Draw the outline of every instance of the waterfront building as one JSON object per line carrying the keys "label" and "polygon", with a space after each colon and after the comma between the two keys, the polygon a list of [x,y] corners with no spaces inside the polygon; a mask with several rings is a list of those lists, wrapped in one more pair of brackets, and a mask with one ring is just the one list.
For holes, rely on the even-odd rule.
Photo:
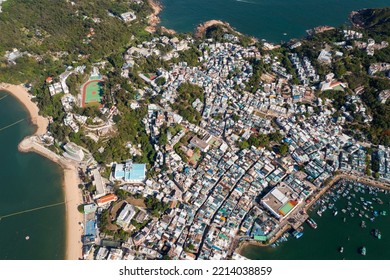
{"label": "waterfront building", "polygon": [[261,199],[261,204],[273,214],[277,218],[281,220],[290,214],[297,206],[302,200],[298,196],[293,189],[284,184],[285,185],[279,185],[271,190],[268,194],[265,195],[263,199]]}
{"label": "waterfront building", "polygon": [[82,161],[84,158],[84,153],[82,149],[73,143],[68,143],[63,146],[63,147],[65,151],[63,155],[64,155],[64,157],[77,161]]}

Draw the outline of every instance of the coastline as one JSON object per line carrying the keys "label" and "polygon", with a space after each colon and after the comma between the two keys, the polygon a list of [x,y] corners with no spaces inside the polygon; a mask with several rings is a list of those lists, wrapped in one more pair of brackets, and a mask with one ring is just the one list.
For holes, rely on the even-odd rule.
{"label": "coastline", "polygon": [[148,23],[148,27],[146,27],[146,31],[152,33],[156,32],[157,26],[160,22],[161,21],[158,15],[162,10],[162,5],[156,0],[148,0],[148,4],[150,5],[153,10],[153,11],[149,16]]}
{"label": "coastline", "polygon": [[[390,191],[390,184],[378,181],[374,181],[369,178],[359,177],[355,175],[349,174],[339,173],[334,176],[321,190],[321,191],[314,195],[313,199],[306,205],[305,204],[304,210],[306,211],[319,199],[332,187],[340,180],[349,180],[369,185],[373,187]],[[240,242],[236,247],[233,252],[235,252],[241,255],[245,249],[245,248],[249,246],[266,247],[273,243],[287,231],[292,228],[286,224],[271,238],[267,244],[262,243],[254,240],[249,240]]]}
{"label": "coastline", "polygon": [[63,180],[62,184],[64,193],[66,210],[66,230],[65,253],[65,259],[70,260],[76,260],[82,257],[82,248],[81,241],[82,229],[80,225],[83,221],[82,214],[77,211],[77,206],[82,203],[82,197],[78,187],[80,181],[77,168],[69,161],[59,156],[36,141],[37,136],[40,135],[45,134],[49,123],[48,119],[39,115],[39,109],[35,103],[31,100],[31,96],[23,86],[0,83],[0,90],[4,90],[13,96],[26,108],[30,115],[31,122],[38,127],[32,136],[28,136],[19,143],[18,148],[20,152],[35,152],[60,165],[63,170]]}
{"label": "coastline", "polygon": [[[148,4],[150,5],[153,10],[149,17],[148,21],[148,25],[145,30],[151,33],[155,33],[159,27],[161,32],[170,34],[172,35],[177,33],[174,29],[170,29],[163,26],[158,26],[161,21],[160,17],[158,15],[162,12],[163,8],[162,4],[157,0],[148,0]],[[197,25],[193,32],[195,37],[199,38],[203,37],[207,29],[208,28],[214,25],[221,25],[236,32],[240,36],[247,36],[251,38],[251,42],[254,43],[258,42],[258,39],[252,36],[244,35],[240,32],[235,29],[227,22],[222,21],[220,20],[212,19],[201,23]]]}
{"label": "coastline", "polygon": [[4,90],[13,96],[26,108],[30,115],[31,121],[33,124],[37,126],[37,130],[35,131],[34,135],[41,135],[45,133],[49,123],[49,120],[39,115],[39,109],[37,105],[32,101],[31,102],[32,95],[28,93],[24,87],[20,85],[15,85],[3,83],[0,83],[0,90]]}

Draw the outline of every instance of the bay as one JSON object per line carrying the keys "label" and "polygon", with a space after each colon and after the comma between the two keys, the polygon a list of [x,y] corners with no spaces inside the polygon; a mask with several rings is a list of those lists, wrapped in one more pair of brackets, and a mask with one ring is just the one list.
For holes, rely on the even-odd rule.
{"label": "bay", "polygon": [[[0,90],[0,129],[21,119],[25,120],[13,126],[0,131],[0,216],[60,202],[64,201],[62,186],[63,173],[60,167],[45,158],[33,153],[19,153],[17,145],[24,137],[33,133],[35,129],[28,119],[29,115],[25,108],[12,96]],[[26,259],[32,260],[37,259],[64,259],[65,249],[65,205],[61,205],[53,207],[4,218],[0,220],[0,260],[13,259],[19,260]],[[30,237],[26,241],[26,236]]]}
{"label": "bay", "polygon": [[390,0],[298,0],[188,0],[161,0],[163,9],[160,15],[161,21],[161,25],[175,30],[178,32],[192,32],[198,24],[208,20],[215,19],[229,22],[235,28],[242,33],[272,42],[287,41],[292,38],[300,38],[306,35],[306,30],[321,25],[328,25],[337,27],[348,22],[348,16],[351,11],[366,8],[370,8],[390,6]]}
{"label": "bay", "polygon": [[[320,218],[316,213],[316,209],[309,211],[309,215],[315,220],[318,226],[317,229],[313,229],[305,223],[304,228],[304,233],[302,237],[298,239],[291,237],[285,242],[274,248],[270,247],[246,246],[242,252],[243,255],[251,259],[292,260],[336,260],[340,259],[359,260],[386,260],[390,259],[390,251],[383,249],[390,247],[390,207],[389,203],[390,199],[390,195],[380,192],[374,196],[367,193],[363,193],[351,191],[357,196],[348,200],[342,196],[334,205],[339,213],[334,217],[334,209],[325,211]],[[383,210],[387,212],[387,216],[378,215],[372,222],[370,219],[373,215],[374,210],[379,212]],[[365,207],[369,210],[364,210],[360,197],[367,201],[373,202]],[[374,237],[372,231],[378,229],[382,235],[381,239]],[[367,250],[366,256],[361,255],[361,249],[364,245]],[[385,203],[379,204],[373,201],[374,197],[379,198]],[[351,211],[347,210],[349,201],[352,204]],[[361,218],[358,214],[361,211],[366,212]],[[366,225],[365,229],[360,226],[363,220]],[[343,254],[339,252],[340,247],[344,248]],[[346,213],[341,212],[342,209],[346,209]],[[365,214],[370,217],[365,218]],[[373,209],[368,208],[372,206]]]}

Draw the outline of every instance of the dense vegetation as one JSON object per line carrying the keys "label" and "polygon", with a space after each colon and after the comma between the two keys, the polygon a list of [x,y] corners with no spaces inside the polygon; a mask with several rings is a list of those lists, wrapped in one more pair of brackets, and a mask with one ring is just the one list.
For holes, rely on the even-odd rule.
{"label": "dense vegetation", "polygon": [[371,31],[374,31],[383,35],[390,36],[390,8],[382,8],[380,9],[366,9],[362,10],[357,14],[353,17],[353,21]]}
{"label": "dense vegetation", "polygon": [[153,196],[147,196],[144,200],[146,206],[153,216],[157,217],[166,210],[168,209],[168,205],[165,203],[159,200]]}
{"label": "dense vegetation", "polygon": [[[28,52],[31,57],[23,57],[17,60],[17,64],[8,68],[5,63],[0,61],[0,81],[19,83],[41,79],[49,75],[54,75],[64,70],[60,65],[71,65],[75,62],[79,64],[99,61],[111,54],[122,50],[129,44],[132,34],[141,37],[145,33],[144,29],[146,17],[151,11],[148,5],[129,4],[123,0],[112,1],[108,0],[91,1],[83,0],[78,1],[73,5],[67,1],[37,0],[15,0],[2,3],[3,11],[0,15],[0,57],[7,51],[17,48],[22,52]],[[134,9],[138,14],[137,21],[127,24],[117,17],[108,13],[116,14]]]}
{"label": "dense vegetation", "polygon": [[192,107],[192,103],[198,98],[204,104],[204,92],[202,88],[196,85],[189,83],[182,83],[179,87],[177,91],[178,95],[176,102],[172,106],[173,109],[178,111],[181,116],[190,122],[196,124],[200,122],[201,118],[201,113]]}
{"label": "dense vegetation", "polygon": [[252,146],[259,148],[259,147],[263,147],[270,148],[270,146],[271,142],[275,143],[279,143],[283,138],[283,136],[278,131],[273,133],[267,134],[260,134],[262,133],[257,134],[253,134],[246,140],[240,141],[237,145],[242,149],[248,148]]}

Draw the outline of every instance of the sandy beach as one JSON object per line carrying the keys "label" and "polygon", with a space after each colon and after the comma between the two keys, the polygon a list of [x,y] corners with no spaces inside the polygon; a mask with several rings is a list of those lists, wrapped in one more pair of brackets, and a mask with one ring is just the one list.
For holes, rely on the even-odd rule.
{"label": "sandy beach", "polygon": [[83,215],[77,211],[77,206],[82,203],[82,196],[80,190],[77,188],[80,181],[78,174],[77,167],[71,162],[56,154],[39,143],[39,138],[35,135],[41,135],[46,132],[49,120],[39,115],[39,109],[35,103],[31,100],[31,96],[23,86],[0,83],[0,90],[4,90],[16,97],[21,104],[23,104],[30,114],[32,123],[36,125],[37,129],[33,136],[29,136],[22,140],[18,147],[21,152],[35,152],[43,156],[60,165],[64,170],[64,177],[63,182],[66,210],[66,253],[65,258],[71,260],[76,260],[82,257],[82,245],[81,241],[82,229],[80,225],[83,221]]}
{"label": "sandy beach", "polygon": [[31,96],[23,86],[19,85],[15,85],[0,83],[0,90],[4,90],[7,91],[19,100],[20,103],[28,110],[31,117],[32,123],[37,126],[37,131],[36,129],[35,135],[41,135],[45,133],[47,129],[49,123],[48,119],[45,118],[39,115],[39,109],[35,103],[31,101]]}

